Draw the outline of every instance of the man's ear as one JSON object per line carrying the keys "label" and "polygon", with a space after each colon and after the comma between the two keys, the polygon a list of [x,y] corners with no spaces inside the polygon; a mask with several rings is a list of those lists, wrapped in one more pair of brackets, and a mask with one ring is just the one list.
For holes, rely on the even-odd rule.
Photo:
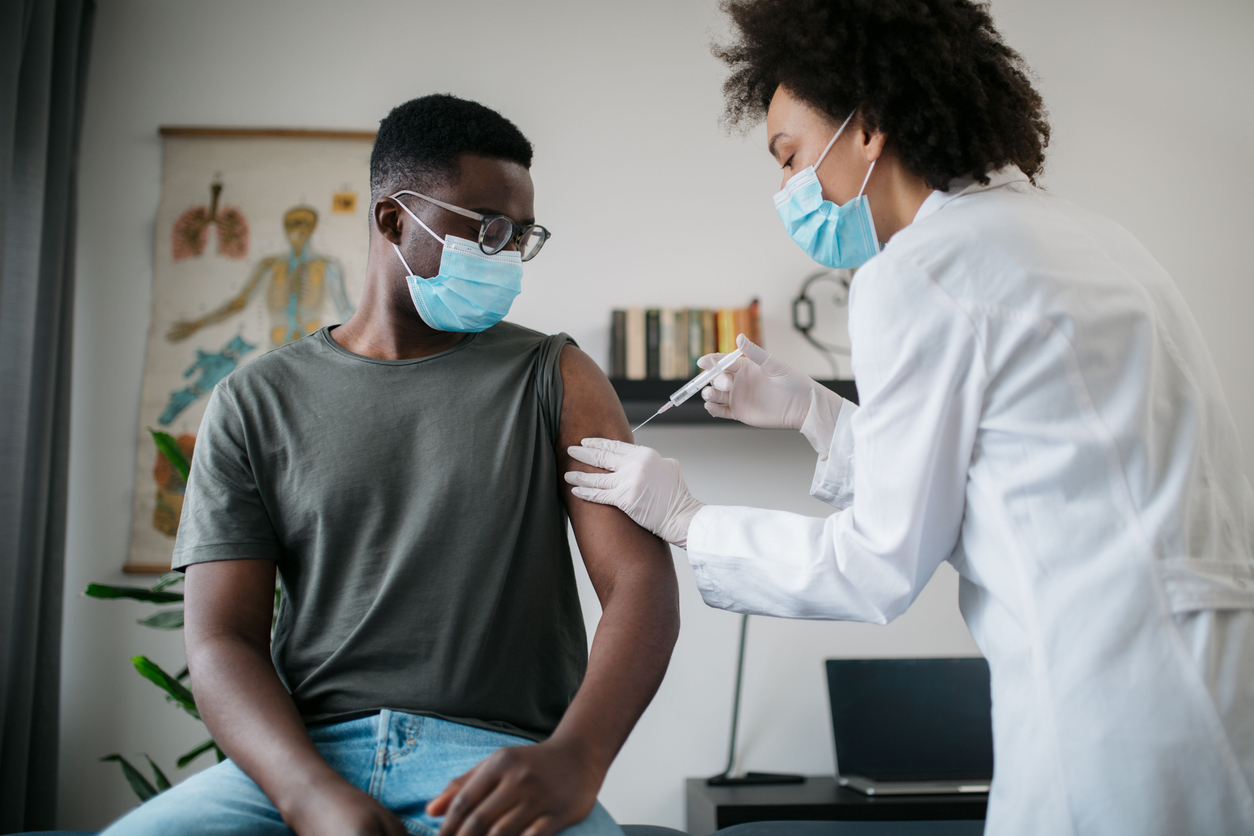
{"label": "man's ear", "polygon": [[402,212],[394,199],[384,197],[376,201],[373,207],[373,220],[376,231],[391,243],[399,245],[402,239],[403,230],[402,225]]}

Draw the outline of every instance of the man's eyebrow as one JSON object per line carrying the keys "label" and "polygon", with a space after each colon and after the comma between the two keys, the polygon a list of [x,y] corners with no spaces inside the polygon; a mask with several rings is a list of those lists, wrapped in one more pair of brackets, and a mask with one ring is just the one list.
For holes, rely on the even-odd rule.
{"label": "man's eyebrow", "polygon": [[786,137],[789,135],[782,131],[780,131],[769,138],[768,149],[772,156],[778,159],[778,156],[776,150],[776,142],[782,137]]}

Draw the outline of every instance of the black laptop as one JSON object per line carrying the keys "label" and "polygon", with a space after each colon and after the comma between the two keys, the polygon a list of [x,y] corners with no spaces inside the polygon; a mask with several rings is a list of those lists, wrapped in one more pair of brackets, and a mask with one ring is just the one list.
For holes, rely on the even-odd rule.
{"label": "black laptop", "polygon": [[839,784],[869,795],[988,793],[993,773],[990,680],[988,664],[983,658],[826,660],[826,665]]}

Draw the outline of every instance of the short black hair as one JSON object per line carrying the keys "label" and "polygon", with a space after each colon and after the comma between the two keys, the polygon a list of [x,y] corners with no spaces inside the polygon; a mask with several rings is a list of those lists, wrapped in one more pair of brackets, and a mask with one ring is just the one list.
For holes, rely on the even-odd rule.
{"label": "short black hair", "polygon": [[1050,130],[1042,98],[1032,86],[1029,70],[1020,55],[1003,43],[986,5],[964,0],[723,0],[722,8],[731,18],[737,32],[731,44],[714,46],[714,54],[732,69],[724,87],[728,125],[751,125],[764,118],[777,85],[840,122],[856,109],[867,130],[882,130],[905,166],[933,188],[946,189],[953,178],[971,176],[987,184],[987,172],[1015,163],[1034,183],[1043,166]]}
{"label": "short black hair", "polygon": [[467,153],[514,162],[530,169],[533,153],[532,145],[514,124],[497,112],[481,104],[446,94],[433,94],[411,100],[393,109],[380,123],[371,155],[370,180],[372,199],[414,186],[424,187],[432,181],[456,175],[460,155]]}

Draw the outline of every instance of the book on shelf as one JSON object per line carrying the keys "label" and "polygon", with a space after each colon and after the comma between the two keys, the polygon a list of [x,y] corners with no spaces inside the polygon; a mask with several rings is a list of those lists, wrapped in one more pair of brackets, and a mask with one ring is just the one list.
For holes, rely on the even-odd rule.
{"label": "book on shelf", "polygon": [[755,298],[748,307],[737,309],[667,308],[631,308],[614,310],[611,315],[610,376],[616,379],[639,380],[647,379],[688,380],[699,372],[696,362],[701,356],[717,352],[728,353],[736,349],[736,337],[742,333],[757,344],[762,345],[759,302]]}
{"label": "book on shelf", "polygon": [[657,379],[661,378],[660,367],[660,309],[647,309],[645,313],[646,327],[646,379]]}
{"label": "book on shelf", "polygon": [[627,377],[626,352],[626,310],[614,310],[612,314],[611,337],[611,353],[610,378],[622,379]]}
{"label": "book on shelf", "polygon": [[625,377],[630,380],[644,380],[647,374],[647,333],[645,312],[643,308],[632,308],[625,311],[626,326],[624,335]]}
{"label": "book on shelf", "polygon": [[690,378],[698,374],[697,360],[706,353],[703,332],[704,312],[700,309],[690,308],[687,312],[688,340],[688,357],[686,377]]}
{"label": "book on shelf", "polygon": [[676,379],[675,359],[676,333],[675,310],[663,308],[658,311],[659,327],[658,354],[658,377],[662,379]]}

